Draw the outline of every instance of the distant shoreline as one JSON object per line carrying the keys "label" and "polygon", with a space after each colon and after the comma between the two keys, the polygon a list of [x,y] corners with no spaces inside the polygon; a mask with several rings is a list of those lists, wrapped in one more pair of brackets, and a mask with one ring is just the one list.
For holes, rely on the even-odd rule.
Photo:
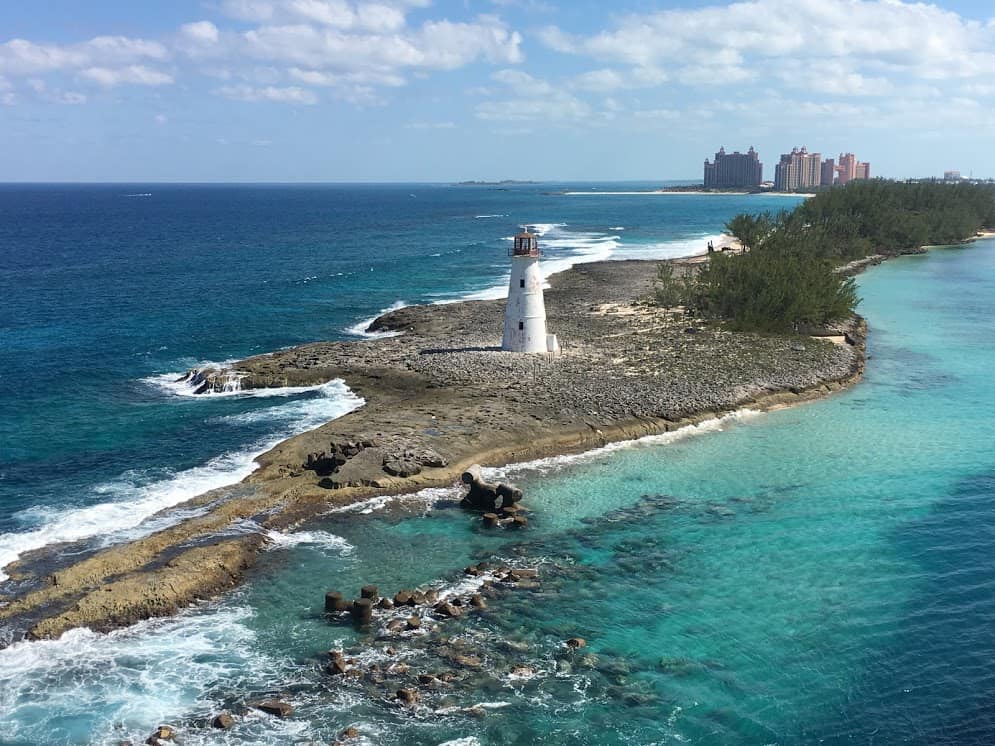
{"label": "distant shoreline", "polygon": [[802,197],[807,198],[816,196],[812,193],[761,191],[754,192],[742,191],[714,191],[701,189],[697,190],[677,189],[658,189],[656,190],[628,191],[605,191],[599,190],[577,191],[565,191],[557,193],[566,196],[596,196],[600,195],[615,196],[660,195],[696,195],[719,196],[766,196],[791,197]]}

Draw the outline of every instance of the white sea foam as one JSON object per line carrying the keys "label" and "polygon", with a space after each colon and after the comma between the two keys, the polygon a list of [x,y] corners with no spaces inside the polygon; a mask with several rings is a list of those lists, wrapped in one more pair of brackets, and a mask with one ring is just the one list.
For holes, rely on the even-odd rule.
{"label": "white sea foam", "polygon": [[291,533],[286,533],[270,530],[263,530],[268,541],[270,550],[289,549],[301,546],[310,546],[325,550],[330,550],[341,556],[346,556],[354,552],[354,547],[344,538],[326,531],[302,531]]}
{"label": "white sea foam", "polygon": [[710,242],[718,249],[729,243],[729,237],[724,234],[703,234],[701,235],[668,241],[643,244],[635,243],[622,243],[613,253],[612,259],[647,259],[651,260],[670,259],[699,255],[705,253]]}
{"label": "white sea foam", "polygon": [[367,331],[368,327],[379,317],[389,312],[399,310],[410,305],[402,300],[398,300],[390,306],[381,310],[378,314],[346,328],[344,331],[349,334],[369,339],[379,339],[401,335],[401,332],[390,331],[376,332],[371,332]]}
{"label": "white sea foam", "polygon": [[614,442],[580,453],[550,457],[498,467],[487,467],[482,470],[483,476],[490,481],[505,479],[510,475],[528,471],[534,471],[544,474],[559,470],[574,464],[594,459],[619,450],[643,447],[654,447],[678,441],[689,437],[723,430],[727,425],[750,420],[764,414],[759,410],[744,408],[664,433],[645,436],[637,439]]}
{"label": "white sea foam", "polygon": [[321,395],[304,401],[287,402],[252,414],[263,419],[267,414],[279,426],[263,440],[255,442],[243,450],[222,454],[201,465],[176,473],[147,474],[128,472],[115,481],[97,486],[93,491],[101,502],[85,507],[59,510],[35,507],[21,514],[33,524],[28,530],[0,535],[0,581],[8,578],[1,569],[26,552],[49,545],[99,537],[103,545],[134,539],[173,524],[200,511],[177,512],[147,520],[159,512],[201,494],[242,480],[257,468],[255,458],[288,437],[309,430],[358,408],[365,402],[349,390],[341,380],[335,380],[316,388]]}
{"label": "white sea foam", "polygon": [[[144,742],[152,728],[168,717],[179,718],[222,710],[230,693],[283,687],[299,679],[300,662],[273,657],[263,652],[250,623],[251,609],[235,607],[205,612],[198,608],[167,620],[152,620],[104,635],[75,628],[56,640],[15,643],[0,652],[0,707],[5,737],[20,743],[83,742],[93,743]],[[260,714],[239,719],[236,733],[241,742],[272,744],[293,742],[310,731],[311,724],[294,718],[285,721]],[[183,735],[186,744],[217,743],[216,734],[191,728]],[[86,732],[78,732],[81,722]]]}
{"label": "white sea foam", "polygon": [[476,215],[475,218],[478,219],[483,219],[496,218],[507,217],[507,214],[486,214],[482,215]]}

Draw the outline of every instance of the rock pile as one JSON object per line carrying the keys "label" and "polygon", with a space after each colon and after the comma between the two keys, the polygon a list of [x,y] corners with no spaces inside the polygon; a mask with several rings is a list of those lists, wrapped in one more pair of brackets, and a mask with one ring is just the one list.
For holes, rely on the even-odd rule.
{"label": "rock pile", "polygon": [[425,468],[441,468],[448,465],[447,459],[432,449],[424,447],[406,447],[401,444],[390,444],[370,439],[329,443],[329,450],[308,453],[305,461],[302,465],[303,469],[312,471],[320,478],[319,485],[329,489],[360,486],[381,486],[371,476],[379,472],[391,476],[405,478],[419,474]]}

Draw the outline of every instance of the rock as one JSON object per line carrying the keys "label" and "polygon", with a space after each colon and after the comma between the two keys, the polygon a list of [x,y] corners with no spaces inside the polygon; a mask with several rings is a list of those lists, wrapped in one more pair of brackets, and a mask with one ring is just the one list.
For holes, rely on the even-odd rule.
{"label": "rock", "polygon": [[441,616],[451,618],[459,617],[462,613],[459,608],[448,602],[443,601],[437,604],[433,607],[433,611]]}
{"label": "rock", "polygon": [[454,663],[467,668],[480,668],[483,664],[481,659],[479,657],[471,655],[456,655],[453,659]]}
{"label": "rock", "polygon": [[403,662],[399,661],[393,663],[386,668],[386,673],[393,675],[404,675],[408,673],[410,669],[409,665]]}
{"label": "rock", "polygon": [[420,674],[418,677],[419,684],[425,686],[436,687],[442,684],[441,680],[434,675],[430,674]]}
{"label": "rock", "polygon": [[487,712],[485,708],[481,706],[477,705],[465,709],[463,712],[472,717],[478,719],[482,719],[487,716]]}
{"label": "rock", "polygon": [[493,528],[497,526],[498,522],[498,515],[492,512],[488,512],[483,514],[482,518],[484,526],[488,528]]}
{"label": "rock", "polygon": [[386,598],[381,598],[377,604],[378,607],[382,609],[389,610],[394,608],[394,605],[391,599],[384,597]]}
{"label": "rock", "polygon": [[160,725],[148,738],[145,743],[152,746],[156,746],[162,741],[170,741],[174,740],[176,733],[175,729],[167,725]]}
{"label": "rock", "polygon": [[235,720],[228,712],[221,712],[212,721],[212,727],[225,730],[230,729],[235,726]]}
{"label": "rock", "polygon": [[361,598],[370,599],[375,602],[378,598],[378,589],[376,585],[365,585],[361,590]]}
{"label": "rock", "polygon": [[484,599],[480,594],[473,594],[470,599],[470,605],[478,609],[486,609],[487,607],[486,601]]}
{"label": "rock", "polygon": [[326,613],[332,613],[344,611],[349,608],[349,602],[345,600],[342,593],[334,591],[329,591],[325,593],[324,609]]}
{"label": "rock", "polygon": [[249,704],[249,706],[262,711],[268,714],[274,715],[283,718],[289,717],[293,712],[293,707],[288,703],[281,700],[272,699],[270,700],[257,701]]}
{"label": "rock", "polygon": [[354,727],[350,726],[341,731],[339,735],[339,739],[345,740],[360,737],[360,732]]}
{"label": "rock", "polygon": [[425,604],[434,604],[438,601],[439,595],[437,589],[430,589],[424,593]]}
{"label": "rock", "polygon": [[406,620],[406,626],[408,630],[415,630],[421,628],[421,621],[420,617],[413,615]]}
{"label": "rock", "polygon": [[523,528],[527,527],[528,523],[528,519],[525,517],[520,515],[516,515],[513,519],[512,524],[511,524],[513,528]]}
{"label": "rock", "polygon": [[399,689],[396,693],[396,699],[408,706],[413,706],[419,702],[420,698],[419,692],[415,689],[409,689]]}
{"label": "rock", "polygon": [[464,569],[464,574],[471,576],[478,576],[481,572],[474,566],[469,566]]}
{"label": "rock", "polygon": [[535,676],[536,671],[533,667],[525,665],[517,665],[512,668],[510,673],[515,676],[531,678],[531,677]]}
{"label": "rock", "polygon": [[326,667],[326,671],[333,675],[342,675],[346,673],[349,668],[341,652],[337,651],[330,652],[330,661]]}
{"label": "rock", "polygon": [[566,644],[568,648],[574,649],[578,649],[582,648],[586,646],[586,639],[578,637],[567,639]]}
{"label": "rock", "polygon": [[351,614],[354,622],[363,625],[370,623],[372,619],[373,603],[370,598],[362,598],[354,600],[351,609]]}
{"label": "rock", "polygon": [[426,597],[424,593],[419,591],[413,591],[410,600],[409,604],[413,606],[422,605],[426,603]]}
{"label": "rock", "polygon": [[526,578],[533,579],[538,577],[538,570],[530,568],[516,568],[511,570],[509,574],[513,579],[518,580]]}
{"label": "rock", "polygon": [[382,468],[387,474],[404,478],[410,477],[419,474],[422,470],[422,466],[415,461],[406,459],[392,459],[384,461]]}
{"label": "rock", "polygon": [[411,591],[407,590],[400,590],[394,597],[393,602],[395,606],[400,606],[409,605],[411,598]]}

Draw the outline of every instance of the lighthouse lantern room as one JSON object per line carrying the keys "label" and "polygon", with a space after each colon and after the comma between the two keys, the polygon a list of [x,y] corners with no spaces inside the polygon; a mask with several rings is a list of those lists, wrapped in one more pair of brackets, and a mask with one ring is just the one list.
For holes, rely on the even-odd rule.
{"label": "lighthouse lantern room", "polygon": [[543,281],[539,264],[540,253],[537,236],[526,229],[515,236],[511,253],[511,272],[505,316],[502,349],[508,351],[534,353],[554,353],[560,351],[555,335],[547,334],[543,292]]}

